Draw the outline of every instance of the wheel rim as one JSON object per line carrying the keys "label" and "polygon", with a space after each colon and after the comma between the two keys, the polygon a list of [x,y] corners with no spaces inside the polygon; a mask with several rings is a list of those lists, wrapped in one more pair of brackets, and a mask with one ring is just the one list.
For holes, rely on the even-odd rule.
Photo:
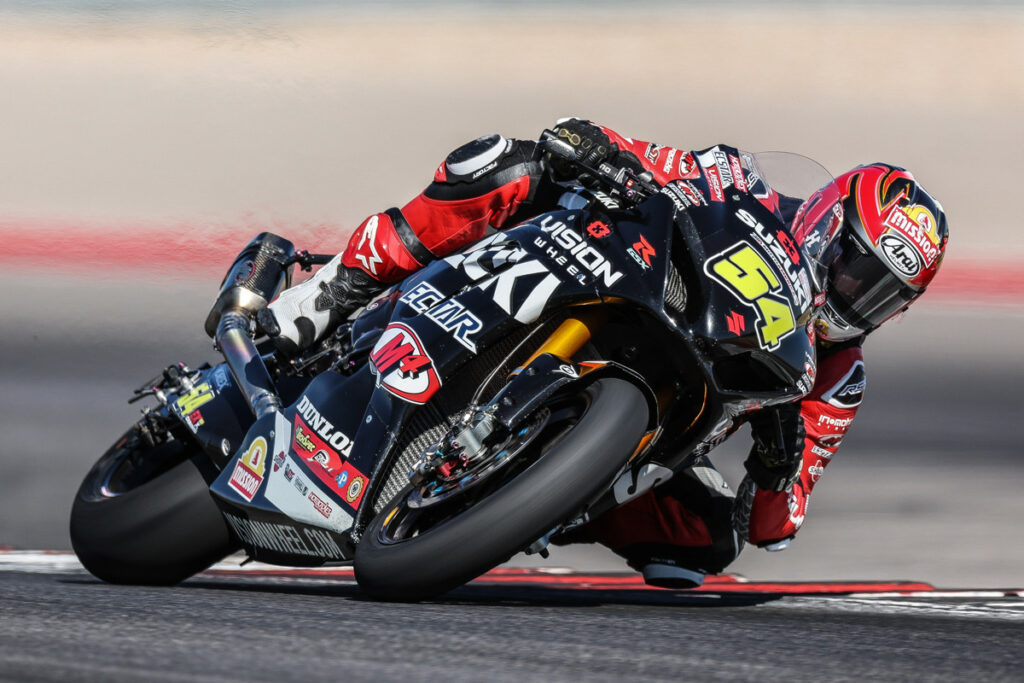
{"label": "wheel rim", "polygon": [[[392,506],[376,534],[378,542],[385,545],[392,545],[410,540],[422,534],[427,533],[476,505],[524,471],[558,443],[584,415],[590,404],[589,399],[584,393],[558,399],[542,409],[546,414],[537,433],[529,435],[529,440],[516,455],[526,457],[511,457],[474,485],[462,488],[457,495],[450,495],[434,504],[417,507],[409,505],[410,498],[418,492],[407,487],[398,505]],[[489,476],[496,473],[504,476]]]}
{"label": "wheel rim", "polygon": [[144,447],[136,435],[129,433],[122,437],[96,465],[87,480],[87,485],[83,487],[83,495],[89,499],[94,500],[113,498],[124,495],[155,479],[187,459],[188,454],[182,442],[171,439],[151,448]]}

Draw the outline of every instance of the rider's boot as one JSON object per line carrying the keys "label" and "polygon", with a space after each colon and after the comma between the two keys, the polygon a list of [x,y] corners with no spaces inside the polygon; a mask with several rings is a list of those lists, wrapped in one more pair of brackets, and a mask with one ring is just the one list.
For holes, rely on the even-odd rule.
{"label": "rider's boot", "polygon": [[257,318],[260,325],[281,352],[287,356],[294,356],[323,338],[330,333],[355,310],[365,305],[377,294],[387,287],[360,269],[343,266],[340,253],[308,280],[282,292],[280,296],[259,313]]}
{"label": "rider's boot", "polygon": [[643,558],[643,562],[630,562],[630,564],[642,572],[645,583],[658,587],[673,589],[688,589],[702,586],[706,573],[703,569],[695,568],[689,568],[677,559],[669,556],[661,557],[653,554],[650,556]]}

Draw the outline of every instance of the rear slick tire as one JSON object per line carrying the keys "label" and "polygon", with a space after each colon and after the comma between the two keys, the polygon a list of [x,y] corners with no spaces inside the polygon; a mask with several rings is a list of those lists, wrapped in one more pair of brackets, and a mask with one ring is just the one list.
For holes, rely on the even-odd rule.
{"label": "rear slick tire", "polygon": [[116,494],[108,490],[107,483],[116,469],[123,466],[132,451],[143,449],[130,431],[96,463],[79,488],[72,508],[70,530],[72,545],[80,561],[91,574],[104,581],[117,584],[168,585],[179,583],[236,550],[238,546],[208,488],[217,471],[203,454],[189,454],[182,442],[171,441],[139,454],[139,458],[151,457],[161,449],[177,449],[172,458],[181,461],[150,479]]}
{"label": "rear slick tire", "polygon": [[625,380],[610,378],[596,381],[585,390],[589,403],[577,421],[563,436],[529,466],[492,493],[466,509],[412,537],[398,541],[385,539],[384,526],[394,509],[401,508],[412,488],[406,488],[371,521],[358,544],[354,560],[355,576],[362,591],[375,599],[394,601],[418,601],[440,595],[467,582],[503,562],[560,523],[568,521],[607,486],[633,452],[647,428],[649,414],[646,399],[637,387]]}

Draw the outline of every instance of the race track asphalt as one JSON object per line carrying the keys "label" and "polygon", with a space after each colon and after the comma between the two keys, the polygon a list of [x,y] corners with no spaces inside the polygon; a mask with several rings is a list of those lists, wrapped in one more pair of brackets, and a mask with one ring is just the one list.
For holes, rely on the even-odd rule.
{"label": "race track asphalt", "polygon": [[486,681],[759,680],[1019,680],[1024,600],[1013,598],[872,599],[855,596],[812,597],[746,593],[688,594],[669,591],[571,590],[538,586],[466,586],[437,601],[415,604],[374,603],[363,599],[351,582],[200,577],[173,588],[109,586],[81,574],[0,573],[0,599],[5,616],[0,622],[0,680],[35,681],[269,681],[292,680],[399,681]]}

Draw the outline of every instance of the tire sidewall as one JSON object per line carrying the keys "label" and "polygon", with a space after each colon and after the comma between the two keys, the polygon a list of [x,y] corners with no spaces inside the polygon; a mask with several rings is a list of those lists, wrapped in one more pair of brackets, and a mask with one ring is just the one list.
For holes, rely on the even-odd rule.
{"label": "tire sidewall", "polygon": [[577,423],[555,446],[501,488],[466,511],[415,538],[391,544],[382,543],[378,537],[387,515],[409,490],[405,489],[369,524],[355,553],[355,573],[361,587],[374,597],[389,599],[417,599],[443,593],[489,570],[579,511],[612,481],[646,430],[648,411],[642,392],[630,382],[608,377],[585,388],[591,402]]}
{"label": "tire sidewall", "polygon": [[97,487],[105,478],[103,468],[115,467],[117,446],[113,446],[96,464],[85,478],[76,495],[70,518],[70,536],[73,548],[85,568],[98,578],[111,583],[166,585],[178,583],[239,548],[208,488],[211,477],[216,475],[216,470],[204,455],[196,454],[142,485],[116,496],[104,495]]}

